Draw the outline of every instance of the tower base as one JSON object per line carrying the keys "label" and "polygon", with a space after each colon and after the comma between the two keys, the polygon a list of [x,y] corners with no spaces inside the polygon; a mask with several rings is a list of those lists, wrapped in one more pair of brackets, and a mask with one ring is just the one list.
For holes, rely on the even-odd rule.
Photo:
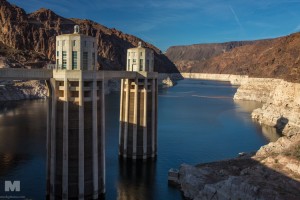
{"label": "tower base", "polygon": [[119,156],[124,158],[133,159],[146,159],[150,158],[155,159],[157,152],[157,78],[151,73],[144,72],[143,77],[138,77],[134,79],[126,79],[122,80],[121,85],[120,114],[119,150]]}

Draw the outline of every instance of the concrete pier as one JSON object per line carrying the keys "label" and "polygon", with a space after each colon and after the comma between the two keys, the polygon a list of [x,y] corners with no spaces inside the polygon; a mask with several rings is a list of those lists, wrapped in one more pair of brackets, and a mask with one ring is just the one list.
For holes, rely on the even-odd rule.
{"label": "concrete pier", "polygon": [[154,158],[156,157],[157,133],[156,126],[157,128],[157,123],[156,119],[157,115],[157,79],[155,78],[150,79],[144,78],[146,79],[128,79],[122,80],[121,84],[123,89],[121,93],[120,124],[120,134],[119,155],[125,158],[139,159]]}
{"label": "concrete pier", "polygon": [[[50,199],[69,199],[73,198],[84,199],[88,198],[93,199],[97,199],[99,195],[105,193],[105,179],[104,126],[105,119],[104,118],[104,85],[102,80],[92,79],[82,79],[82,75],[85,71],[77,71],[77,76],[72,75],[72,80],[68,76],[68,71],[59,73],[59,78],[55,77],[50,82],[53,93],[49,108],[49,113],[52,117],[50,121],[50,128],[48,132],[49,174],[49,193]],[[64,78],[60,78],[62,74],[66,74]]]}

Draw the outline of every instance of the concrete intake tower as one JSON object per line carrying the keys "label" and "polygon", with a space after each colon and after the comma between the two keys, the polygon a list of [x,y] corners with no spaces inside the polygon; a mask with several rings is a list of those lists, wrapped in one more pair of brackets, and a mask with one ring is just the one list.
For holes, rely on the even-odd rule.
{"label": "concrete intake tower", "polygon": [[120,157],[132,159],[140,159],[155,158],[157,153],[157,76],[151,75],[154,67],[154,57],[153,50],[142,47],[142,43],[140,41],[137,48],[128,49],[127,54],[127,71],[135,71],[144,76],[133,79],[122,79],[121,83],[120,114],[119,153]]}
{"label": "concrete intake tower", "polygon": [[96,77],[96,65],[97,46],[95,38],[85,35],[79,34],[79,27],[75,26],[73,34],[65,34],[56,37],[56,69],[53,70],[53,76],[48,83],[49,90],[50,94],[48,119],[47,142],[47,196],[51,199],[98,199],[99,195],[105,192],[105,148],[104,131],[105,133],[104,103],[103,80]]}

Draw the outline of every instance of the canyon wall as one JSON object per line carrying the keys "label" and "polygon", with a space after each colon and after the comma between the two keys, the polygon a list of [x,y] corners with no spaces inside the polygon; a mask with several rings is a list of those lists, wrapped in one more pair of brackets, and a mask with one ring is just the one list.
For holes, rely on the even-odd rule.
{"label": "canyon wall", "polygon": [[236,85],[241,85],[243,81],[244,82],[248,80],[248,76],[246,75],[241,75],[223,74],[218,74],[200,73],[181,73],[182,77],[184,78],[197,79],[210,80],[225,81],[229,81],[231,84]]}
{"label": "canyon wall", "polygon": [[180,71],[181,72],[220,74],[225,74],[248,75],[249,77],[264,78],[276,78],[283,79],[290,82],[300,82],[300,33],[298,32],[287,36],[271,39],[248,42],[235,43],[229,44],[229,49],[226,44],[207,44],[183,46],[172,47],[167,50],[166,54],[175,64]]}
{"label": "canyon wall", "polygon": [[192,69],[195,73],[194,69],[194,66],[197,65],[201,66],[201,65],[205,64],[208,59],[215,57],[231,50],[237,47],[249,44],[253,44],[255,42],[253,41],[238,41],[236,42],[217,43],[205,44],[199,44],[179,46],[172,46],[167,50],[165,54],[168,58],[174,62],[178,69],[182,72],[188,72]]}

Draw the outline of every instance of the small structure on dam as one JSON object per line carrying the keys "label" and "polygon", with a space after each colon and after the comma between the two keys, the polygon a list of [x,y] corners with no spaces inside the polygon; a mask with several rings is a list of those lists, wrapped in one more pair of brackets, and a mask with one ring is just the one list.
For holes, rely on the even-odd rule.
{"label": "small structure on dam", "polygon": [[48,149],[47,164],[48,168],[47,173],[47,178],[48,196],[52,199],[97,199],[100,193],[105,193],[105,145],[104,132],[105,132],[103,79],[96,78],[96,61],[97,45],[94,37],[83,35],[79,33],[79,27],[75,25],[73,34],[65,34],[56,37],[56,68],[53,72],[53,76],[48,82],[50,94],[47,142]]}
{"label": "small structure on dam", "polygon": [[157,153],[157,81],[157,77],[150,74],[152,73],[154,68],[154,57],[153,50],[142,47],[142,43],[140,41],[137,48],[128,49],[127,54],[127,71],[136,71],[144,75],[144,78],[124,79],[121,82],[120,116],[119,150],[119,155],[124,158],[137,159],[155,158]]}

